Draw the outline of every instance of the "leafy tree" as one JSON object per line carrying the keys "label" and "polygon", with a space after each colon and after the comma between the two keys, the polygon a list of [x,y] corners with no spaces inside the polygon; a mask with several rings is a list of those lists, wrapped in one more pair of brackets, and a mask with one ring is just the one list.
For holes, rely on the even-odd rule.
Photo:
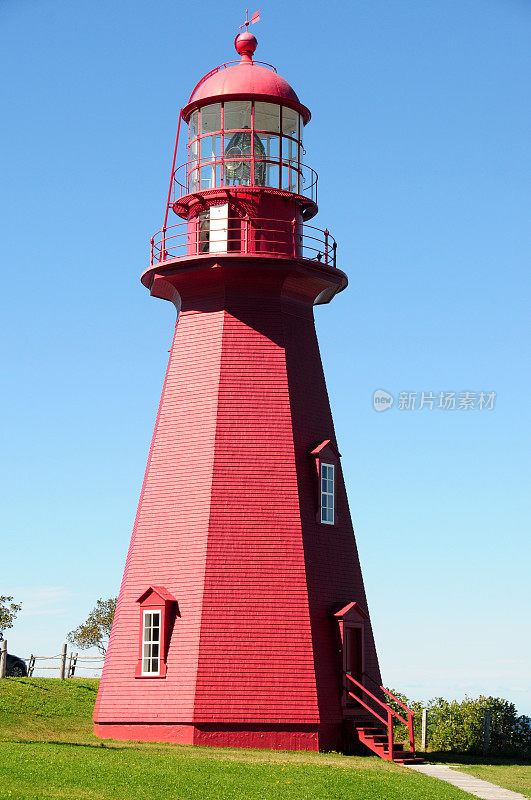
{"label": "leafy tree", "polygon": [[90,613],[86,621],[73,631],[70,632],[67,637],[69,642],[78,646],[83,649],[87,649],[93,647],[97,647],[100,652],[105,655],[116,608],[117,598],[116,597],[105,600],[99,599],[95,607]]}
{"label": "leafy tree", "polygon": [[0,596],[0,641],[3,640],[3,633],[5,630],[13,627],[13,623],[17,614],[21,608],[21,604],[13,603],[13,596]]}

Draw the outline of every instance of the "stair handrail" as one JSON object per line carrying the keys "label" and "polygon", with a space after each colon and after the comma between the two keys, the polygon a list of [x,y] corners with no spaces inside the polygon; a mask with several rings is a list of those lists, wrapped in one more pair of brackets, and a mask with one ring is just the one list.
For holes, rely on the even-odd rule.
{"label": "stair handrail", "polygon": [[382,717],[359,697],[351,691],[347,689],[348,693],[362,705],[378,720],[387,727],[388,756],[388,760],[393,760],[393,715],[398,716],[391,707],[377,698],[365,687],[355,679],[347,672],[345,672],[346,677],[354,683],[366,694],[382,706],[387,712],[387,721]]}
{"label": "stair handrail", "polygon": [[380,705],[384,709],[389,712],[404,724],[407,725],[407,721],[404,719],[393,709],[386,703],[378,698],[374,695],[362,684],[355,679],[346,671],[346,676],[360,688],[365,693]]}
{"label": "stair handrail", "polygon": [[395,714],[400,721],[408,727],[409,740],[410,748],[410,752],[414,752],[414,741],[413,722],[414,712],[405,704],[401,701],[391,692],[382,685],[381,685],[369,674],[363,671],[363,676],[368,678],[377,686],[390,697],[402,708],[406,711],[408,717],[407,722],[395,712]]}
{"label": "stair handrail", "polygon": [[351,691],[348,691],[348,694],[352,696],[357,701],[362,705],[375,717],[379,720],[382,724],[387,725],[386,720],[382,717],[359,697]]}

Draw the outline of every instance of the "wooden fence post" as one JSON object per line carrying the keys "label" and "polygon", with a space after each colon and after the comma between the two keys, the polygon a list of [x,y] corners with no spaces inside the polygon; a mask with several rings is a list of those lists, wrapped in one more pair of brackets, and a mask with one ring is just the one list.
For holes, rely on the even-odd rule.
{"label": "wooden fence post", "polygon": [[5,678],[7,671],[7,640],[3,640],[1,643],[0,658],[0,678]]}
{"label": "wooden fence post", "polygon": [[32,677],[35,666],[35,662],[36,656],[32,654],[31,654],[29,659],[28,670],[28,677]]}
{"label": "wooden fence post", "polygon": [[65,679],[66,669],[67,647],[67,644],[63,644],[62,649],[60,669],[60,679],[63,680]]}
{"label": "wooden fence post", "polygon": [[491,725],[491,720],[492,716],[491,712],[487,711],[486,710],[484,720],[484,730],[483,753],[484,757],[488,754],[490,741]]}
{"label": "wooden fence post", "polygon": [[421,743],[422,751],[427,752],[427,731],[428,713],[428,709],[422,709],[422,720]]}

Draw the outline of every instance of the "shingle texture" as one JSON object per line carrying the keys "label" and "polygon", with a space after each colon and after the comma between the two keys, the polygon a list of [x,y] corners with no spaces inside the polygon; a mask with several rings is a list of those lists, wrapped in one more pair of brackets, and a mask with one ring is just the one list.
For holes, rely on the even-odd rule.
{"label": "shingle texture", "polygon": [[[172,738],[171,731],[192,724],[203,730],[201,741],[213,740],[224,726],[298,726],[301,731],[341,725],[342,667],[337,622],[331,612],[353,600],[368,611],[339,459],[336,468],[337,525],[327,527],[318,522],[318,483],[313,448],[326,439],[336,442],[310,304],[285,281],[265,280],[244,288],[219,270],[199,292],[179,286],[183,302],[176,329],[94,717],[97,723],[129,725],[132,738]],[[139,654],[139,596],[150,586],[163,586],[178,602],[180,615],[176,618],[167,653],[167,675],[163,678],[134,678]],[[380,679],[370,623],[365,624],[365,668]],[[148,728],[166,722],[165,731]],[[190,734],[175,735],[183,742]]]}

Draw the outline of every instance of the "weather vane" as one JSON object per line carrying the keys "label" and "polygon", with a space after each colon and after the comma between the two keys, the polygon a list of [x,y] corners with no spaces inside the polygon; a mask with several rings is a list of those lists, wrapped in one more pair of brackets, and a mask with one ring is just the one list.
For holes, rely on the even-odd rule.
{"label": "weather vane", "polygon": [[246,18],[243,24],[239,26],[239,30],[245,27],[246,31],[247,31],[249,25],[258,22],[260,19],[260,9],[253,13],[251,19],[248,18],[248,9],[246,9]]}

